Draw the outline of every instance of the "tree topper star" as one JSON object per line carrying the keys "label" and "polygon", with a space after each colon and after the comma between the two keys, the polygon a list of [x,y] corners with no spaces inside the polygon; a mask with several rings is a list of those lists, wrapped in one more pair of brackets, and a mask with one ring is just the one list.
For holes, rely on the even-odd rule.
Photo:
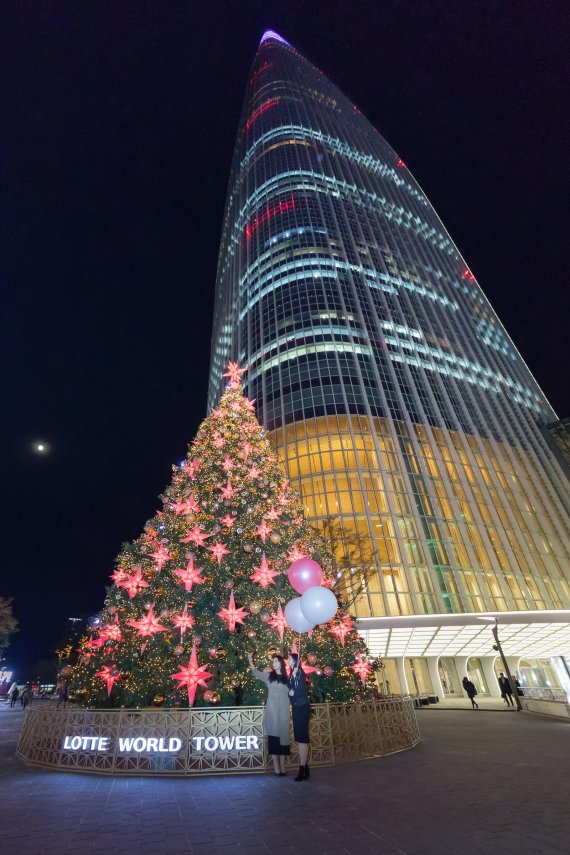
{"label": "tree topper star", "polygon": [[227,372],[221,376],[228,377],[230,382],[229,385],[232,386],[241,384],[241,375],[247,370],[239,368],[239,363],[229,361],[227,367]]}
{"label": "tree topper star", "polygon": [[206,671],[204,667],[198,665],[196,650],[196,644],[193,645],[188,667],[181,666],[181,670],[177,673],[169,676],[173,679],[177,680],[179,684],[179,688],[185,685],[188,691],[189,704],[191,707],[194,703],[197,687],[199,685],[207,687],[206,681],[213,676],[212,673]]}

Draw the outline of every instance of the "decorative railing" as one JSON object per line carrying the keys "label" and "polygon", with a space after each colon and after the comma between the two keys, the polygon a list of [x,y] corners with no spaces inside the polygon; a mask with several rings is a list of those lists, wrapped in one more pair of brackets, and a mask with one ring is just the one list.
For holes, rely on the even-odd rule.
{"label": "decorative railing", "polygon": [[[193,775],[264,772],[269,768],[265,741],[263,737],[263,707],[198,708],[189,710],[169,709],[92,709],[51,707],[47,704],[28,708],[17,750],[18,756],[32,764],[85,773],[121,775]],[[399,698],[349,704],[314,704],[310,727],[311,747],[311,766],[328,766],[385,755],[412,748],[421,741],[412,699]],[[290,767],[297,766],[296,746],[291,736]]]}
{"label": "decorative railing", "polygon": [[561,687],[548,687],[534,688],[522,687],[523,697],[539,700],[553,700],[566,702],[568,698],[566,691]]}

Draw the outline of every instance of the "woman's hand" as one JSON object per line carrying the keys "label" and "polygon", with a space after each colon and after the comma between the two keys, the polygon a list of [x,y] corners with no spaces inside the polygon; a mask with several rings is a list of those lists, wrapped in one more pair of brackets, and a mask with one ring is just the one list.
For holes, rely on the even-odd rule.
{"label": "woman's hand", "polygon": [[294,690],[292,689],[290,690],[289,691],[289,696],[294,696]]}
{"label": "woman's hand", "polygon": [[254,666],[253,661],[253,656],[251,652],[250,651],[247,655],[248,661],[251,668],[255,667]]}

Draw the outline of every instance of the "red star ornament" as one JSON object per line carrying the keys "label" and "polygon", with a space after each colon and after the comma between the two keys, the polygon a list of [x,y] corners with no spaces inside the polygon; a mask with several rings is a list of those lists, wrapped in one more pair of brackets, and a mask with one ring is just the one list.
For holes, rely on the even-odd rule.
{"label": "red star ornament", "polygon": [[267,520],[263,519],[260,525],[256,529],[263,542],[265,542],[268,534],[273,530],[272,527],[268,526],[266,521]]}
{"label": "red star ornament", "polygon": [[122,639],[122,635],[120,627],[117,622],[116,622],[102,626],[99,632],[99,638],[105,641],[109,641],[120,642]]}
{"label": "red star ornament", "polygon": [[274,577],[279,576],[280,572],[271,570],[264,555],[263,555],[260,566],[253,568],[255,572],[250,577],[251,580],[261,585],[262,588],[267,589],[270,584],[275,585]]}
{"label": "red star ornament", "polygon": [[344,648],[346,636],[355,628],[348,616],[343,616],[340,623],[335,624],[327,631],[338,638]]}
{"label": "red star ornament", "polygon": [[239,363],[229,361],[227,367],[227,372],[221,376],[228,377],[230,382],[229,383],[230,386],[233,386],[241,384],[241,375],[247,370],[239,368]]}
{"label": "red star ornament", "polygon": [[305,553],[300,550],[297,545],[293,545],[288,555],[286,560],[292,563],[302,558],[307,557]]}
{"label": "red star ornament", "polygon": [[213,444],[216,449],[220,449],[222,448],[224,444],[224,440],[222,435],[217,431],[214,433]]}
{"label": "red star ornament", "polygon": [[367,679],[372,669],[372,667],[369,663],[362,659],[361,653],[357,654],[356,653],[357,663],[349,667],[361,678],[363,686],[365,684]]}
{"label": "red star ornament", "polygon": [[281,642],[283,641],[284,631],[288,626],[285,616],[282,609],[281,603],[279,603],[277,613],[268,620],[268,624],[277,630],[279,634]]}
{"label": "red star ornament", "polygon": [[191,479],[195,479],[196,474],[200,467],[200,463],[197,459],[193,459],[185,464],[184,471]]}
{"label": "red star ornament", "polygon": [[247,472],[247,478],[251,479],[252,480],[256,480],[259,476],[261,472],[261,470],[256,466],[254,465],[253,464]]}
{"label": "red star ornament", "polygon": [[195,619],[190,615],[188,615],[188,605],[186,604],[182,612],[178,615],[174,616],[173,621],[174,626],[180,629],[181,635],[181,642],[186,631],[186,630],[191,629],[195,624]]}
{"label": "red star ornament", "polygon": [[182,538],[182,542],[186,543],[191,542],[198,546],[204,546],[206,539],[212,536],[202,531],[197,524],[196,524],[186,537]]}
{"label": "red star ornament", "polygon": [[241,624],[245,623],[243,619],[247,614],[246,610],[242,607],[236,609],[233,590],[230,596],[229,605],[227,608],[223,608],[218,612],[218,616],[227,623],[228,628],[230,632],[234,632],[237,623]]}
{"label": "red star ornament", "polygon": [[244,460],[247,460],[250,454],[254,450],[254,446],[246,440],[242,444],[242,449],[240,453]]}
{"label": "red star ornament", "polygon": [[282,511],[275,509],[271,508],[265,515],[265,518],[268,520],[273,521],[277,520],[282,513]]}
{"label": "red star ornament", "polygon": [[137,633],[142,637],[153,637],[153,635],[159,632],[167,631],[168,628],[160,624],[158,619],[151,607],[145,615],[138,621],[127,621],[127,624],[137,629]]}
{"label": "red star ornament", "polygon": [[170,506],[176,515],[184,514],[185,515],[190,515],[194,513],[198,510],[199,506],[193,494],[191,494],[184,500],[180,500]]}
{"label": "red star ornament", "polygon": [[134,568],[135,572],[126,578],[121,584],[127,591],[131,599],[136,596],[141,588],[149,587],[148,583],[142,576],[142,567],[139,565]]}
{"label": "red star ornament", "polygon": [[118,567],[110,577],[114,582],[117,587],[121,587],[123,582],[129,576],[126,572],[123,567]]}
{"label": "red star ornament", "polygon": [[244,398],[244,402],[246,410],[252,413],[255,413],[255,399],[251,400],[247,398]]}
{"label": "red star ornament", "polygon": [[203,584],[206,580],[200,575],[202,571],[201,568],[195,568],[193,558],[191,556],[186,569],[178,569],[173,572],[179,578],[179,584],[184,584],[186,592],[191,592],[193,584]]}
{"label": "red star ornament", "polygon": [[204,667],[198,665],[196,650],[196,646],[194,643],[192,650],[188,666],[187,667],[181,666],[181,670],[177,673],[169,676],[173,679],[178,680],[179,688],[185,685],[188,691],[189,704],[191,707],[194,703],[197,687],[199,685],[207,687],[206,681],[214,675],[206,671]]}
{"label": "red star ornament", "polygon": [[155,559],[156,565],[159,571],[161,570],[164,564],[172,558],[172,554],[167,550],[163,544],[157,547],[156,552],[151,553],[151,557]]}
{"label": "red star ornament", "polygon": [[229,455],[226,455],[223,462],[222,463],[222,467],[224,471],[228,472],[232,470],[234,465],[232,459]]}
{"label": "red star ornament", "polygon": [[[100,672],[96,672],[95,676],[100,677],[106,684],[109,698],[114,684],[121,676],[122,672],[118,670],[116,665],[108,665],[103,667]],[[116,669],[116,673],[110,673]]]}
{"label": "red star ornament", "polygon": [[232,529],[236,521],[236,517],[230,516],[232,515],[227,514],[227,515],[222,518],[221,518],[220,522],[226,527],[230,529]]}
{"label": "red star ornament", "polygon": [[220,408],[213,408],[211,412],[211,416],[216,419],[218,419],[223,418],[224,414],[223,410]]}
{"label": "red star ornament", "polygon": [[231,500],[234,494],[238,492],[238,488],[233,487],[230,480],[228,479],[226,487],[220,487],[220,491],[222,495],[223,499]]}
{"label": "red star ornament", "polygon": [[218,541],[212,546],[208,548],[208,552],[209,550],[217,560],[219,566],[221,564],[222,558],[226,555],[230,554],[230,552],[223,543]]}

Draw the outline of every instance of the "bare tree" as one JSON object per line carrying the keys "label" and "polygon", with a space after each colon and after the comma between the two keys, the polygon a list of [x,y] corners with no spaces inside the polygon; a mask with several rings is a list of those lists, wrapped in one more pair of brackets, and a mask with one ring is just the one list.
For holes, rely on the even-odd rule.
{"label": "bare tree", "polygon": [[9,643],[9,636],[18,630],[18,622],[12,611],[12,606],[13,598],[7,598],[0,596],[0,653],[8,647]]}
{"label": "bare tree", "polygon": [[377,565],[372,544],[369,538],[362,536],[357,529],[347,526],[338,517],[329,516],[317,521],[312,526],[326,544],[332,555],[332,561],[336,582],[335,589],[340,595],[343,607],[348,610],[365,589],[368,581],[377,571]]}

